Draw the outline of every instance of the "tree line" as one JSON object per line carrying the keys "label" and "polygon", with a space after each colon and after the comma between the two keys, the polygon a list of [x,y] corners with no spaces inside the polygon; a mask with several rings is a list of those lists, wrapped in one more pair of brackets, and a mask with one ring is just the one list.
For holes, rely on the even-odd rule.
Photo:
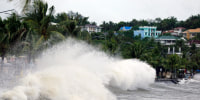
{"label": "tree line", "polygon": [[170,30],[176,27],[185,27],[186,29],[190,29],[199,28],[200,26],[200,14],[196,15],[193,15],[184,21],[178,21],[177,18],[172,16],[173,17],[163,18],[165,19],[157,18],[153,19],[155,20],[139,20],[133,19],[132,21],[126,22],[122,21],[118,23],[115,23],[111,21],[107,22],[104,21],[100,26],[103,27],[103,31],[105,32],[110,31],[117,31],[121,28],[119,27],[128,26],[132,26],[134,31],[135,30],[138,29],[139,26],[157,26],[157,29],[162,31],[169,30]]}

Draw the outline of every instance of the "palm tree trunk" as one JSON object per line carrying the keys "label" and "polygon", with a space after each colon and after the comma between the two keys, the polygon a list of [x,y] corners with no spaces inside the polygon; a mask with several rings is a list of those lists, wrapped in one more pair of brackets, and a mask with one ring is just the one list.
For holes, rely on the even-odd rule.
{"label": "palm tree trunk", "polygon": [[2,59],[1,64],[5,63],[4,62],[5,55],[6,53],[4,48],[3,47],[1,51],[2,51],[1,57]]}
{"label": "palm tree trunk", "polygon": [[1,57],[2,59],[1,64],[5,63],[4,62],[5,54],[3,51]]}

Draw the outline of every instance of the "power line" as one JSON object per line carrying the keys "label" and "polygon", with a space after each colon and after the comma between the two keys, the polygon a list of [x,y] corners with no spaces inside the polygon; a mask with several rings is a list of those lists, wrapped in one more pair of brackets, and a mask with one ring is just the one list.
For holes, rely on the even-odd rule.
{"label": "power line", "polygon": [[0,13],[9,14],[6,12],[14,11],[14,9],[10,9],[12,10],[8,10],[0,12]]}
{"label": "power line", "polygon": [[7,13],[3,13],[6,14],[11,15],[13,14]]}

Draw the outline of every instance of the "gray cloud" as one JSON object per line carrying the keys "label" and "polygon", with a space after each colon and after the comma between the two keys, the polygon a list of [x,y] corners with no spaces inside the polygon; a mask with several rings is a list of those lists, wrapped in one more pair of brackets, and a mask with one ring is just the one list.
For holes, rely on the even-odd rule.
{"label": "gray cloud", "polygon": [[112,21],[116,22],[123,21],[129,21],[133,19],[133,18],[138,19],[153,19],[157,17],[166,18],[171,16],[175,16],[176,17],[180,20],[184,20],[190,16],[195,14],[199,14],[200,12],[200,0],[56,0],[52,1],[53,0],[49,1],[50,4],[54,4],[57,10],[57,12],[63,11],[67,11],[71,10],[73,11],[77,11],[86,16],[89,16],[91,21],[96,21],[100,23],[105,20],[106,21]]}
{"label": "gray cloud", "polygon": [[[60,12],[64,12],[73,11],[78,12],[85,16],[89,16],[90,17],[90,21],[95,21],[100,24],[103,21],[112,21],[116,22],[123,21],[129,21],[133,19],[133,18],[138,19],[153,19],[157,17],[166,18],[171,16],[175,16],[176,17],[180,20],[184,20],[190,16],[192,15],[199,14],[200,12],[200,0],[45,0],[48,1],[50,5],[54,5],[57,13]],[[3,9],[1,5],[0,11],[1,10],[6,9],[10,9],[7,7],[15,7],[13,6],[4,6]],[[6,0],[1,0],[4,1]]]}

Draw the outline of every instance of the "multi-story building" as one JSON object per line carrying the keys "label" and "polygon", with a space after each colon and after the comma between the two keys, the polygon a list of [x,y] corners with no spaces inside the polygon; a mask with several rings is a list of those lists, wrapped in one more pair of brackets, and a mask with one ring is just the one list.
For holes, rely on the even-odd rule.
{"label": "multi-story building", "polygon": [[163,34],[169,33],[174,36],[180,36],[180,34],[186,29],[183,27],[177,27],[172,30],[168,30],[163,32]]}
{"label": "multi-story building", "polygon": [[175,28],[174,29],[174,33],[178,33],[176,34],[178,35],[184,31],[186,29],[183,27],[177,27]]}
{"label": "multi-story building", "polygon": [[180,40],[180,38],[173,36],[162,36],[157,38],[156,37],[155,41],[159,42],[163,45],[175,45],[176,41],[176,40]]}
{"label": "multi-story building", "polygon": [[196,36],[198,35],[196,34],[200,34],[200,28],[195,28],[197,29],[189,29],[185,31],[182,33],[183,37],[187,37],[185,38],[190,39]]}
{"label": "multi-story building", "polygon": [[152,38],[150,37],[157,38],[161,33],[161,31],[157,31],[157,27],[153,26],[143,26],[139,27],[139,30],[135,30],[134,33],[134,37],[137,36],[141,35],[141,38],[149,37]]}
{"label": "multi-story building", "polygon": [[81,26],[81,31],[86,31],[90,33],[95,32],[101,32],[101,27],[99,27],[95,25],[88,24],[84,26]]}
{"label": "multi-story building", "polygon": [[187,41],[183,38],[180,38],[175,36],[161,36],[155,39],[156,42],[160,42],[162,46],[163,45],[166,47],[168,47],[168,51],[167,54],[171,55],[172,54],[176,54],[180,56],[181,58],[182,56],[181,47],[176,48],[174,47],[171,48],[171,46],[175,45],[177,40],[181,40],[182,39],[183,41]]}

